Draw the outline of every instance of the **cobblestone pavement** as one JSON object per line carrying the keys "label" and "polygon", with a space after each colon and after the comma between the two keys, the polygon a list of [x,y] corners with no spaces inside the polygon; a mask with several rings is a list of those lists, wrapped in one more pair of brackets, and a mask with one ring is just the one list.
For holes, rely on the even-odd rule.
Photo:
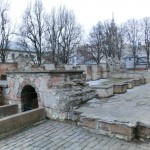
{"label": "cobblestone pavement", "polygon": [[22,131],[17,134],[11,135],[11,136],[1,140],[0,143],[0,150],[150,150],[150,142],[147,141],[146,143],[127,142],[122,140],[101,135],[99,135],[91,134],[81,127],[77,126],[49,120],[47,120],[39,124],[33,126]]}

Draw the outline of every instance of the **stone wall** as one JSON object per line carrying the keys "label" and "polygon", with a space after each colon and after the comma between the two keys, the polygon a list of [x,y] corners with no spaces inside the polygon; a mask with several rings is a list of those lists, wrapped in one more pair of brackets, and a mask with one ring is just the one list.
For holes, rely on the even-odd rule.
{"label": "stone wall", "polygon": [[143,76],[138,73],[129,72],[127,73],[121,73],[111,74],[111,77],[114,78],[132,78],[130,79],[137,78],[141,78],[139,77]]}
{"label": "stone wall", "polygon": [[[97,80],[103,78],[107,78],[108,77],[107,74],[108,76],[106,69],[106,67],[103,63],[103,67],[102,65],[78,65],[76,66],[76,70],[83,70],[86,75],[86,81],[93,80]],[[70,67],[64,67],[67,68],[72,68]]]}
{"label": "stone wall", "polygon": [[[50,93],[49,92],[50,89],[47,87],[51,86],[50,73],[48,72],[10,72],[6,74],[8,75],[7,76],[8,88],[4,89],[5,91],[5,103],[8,104],[18,104],[20,112],[21,110],[21,93],[23,88],[27,85],[28,85],[32,86],[35,90],[37,94],[38,100],[38,105],[39,107],[43,107],[44,105],[44,103],[47,99],[46,95],[48,94],[48,97],[52,97]],[[59,81],[54,81],[57,82]],[[41,100],[42,98],[42,102]]]}
{"label": "stone wall", "polygon": [[20,112],[22,107],[21,98],[21,93],[23,89],[26,85],[28,85],[32,86],[35,90],[37,94],[38,103],[38,107],[45,107],[47,116],[50,118],[57,119],[67,119],[69,118],[71,114],[71,110],[79,104],[85,101],[89,100],[95,96],[95,91],[88,87],[84,81],[85,81],[85,76],[83,75],[83,71],[58,71],[54,70],[56,71],[52,71],[32,72],[11,72],[7,73],[7,78],[8,86],[9,87],[4,89],[5,97],[5,103],[8,104],[18,104],[18,105]]}
{"label": "stone wall", "polygon": [[3,75],[5,75],[7,71],[17,71],[18,67],[18,64],[16,63],[0,63],[0,76]]}
{"label": "stone wall", "polygon": [[107,78],[109,76],[109,72],[106,67],[106,63],[105,63],[98,65],[75,65],[77,66],[71,65],[59,65],[55,66],[54,64],[44,64],[40,67],[36,67],[34,68],[31,64],[29,65],[22,63],[20,63],[18,67],[20,69],[18,70],[25,71],[23,70],[30,71],[35,71],[40,70],[40,71],[44,70],[42,71],[60,70],[69,70],[67,71],[76,70],[83,70],[85,75],[86,75],[86,79],[87,81],[91,80],[95,80],[103,78]]}
{"label": "stone wall", "polygon": [[44,67],[45,70],[55,70],[53,69],[60,70],[69,70],[67,71],[76,70],[80,70],[84,71],[84,73],[86,76],[86,81],[93,80],[97,80],[103,78],[107,78],[109,76],[109,72],[106,69],[106,64],[96,65],[75,65],[77,66],[69,65],[61,65],[56,68],[55,67],[53,64],[45,64]]}

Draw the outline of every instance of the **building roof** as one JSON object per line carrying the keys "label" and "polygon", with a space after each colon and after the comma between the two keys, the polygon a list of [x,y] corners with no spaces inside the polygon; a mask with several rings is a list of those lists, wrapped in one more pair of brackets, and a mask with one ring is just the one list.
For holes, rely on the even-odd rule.
{"label": "building roof", "polygon": [[[134,56],[133,54],[128,54],[128,55],[124,57],[125,58],[123,59],[134,58]],[[137,58],[140,56],[136,55],[135,56]]]}
{"label": "building roof", "polygon": [[[8,47],[9,50],[13,51],[26,52],[28,51],[24,48],[24,47],[19,44],[17,43],[19,42],[10,41]],[[32,50],[32,52],[35,52],[35,50]]]}

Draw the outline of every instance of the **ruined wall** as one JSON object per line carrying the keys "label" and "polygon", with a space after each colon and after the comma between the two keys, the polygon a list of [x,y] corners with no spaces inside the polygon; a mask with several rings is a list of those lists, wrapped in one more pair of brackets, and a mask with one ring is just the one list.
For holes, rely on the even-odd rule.
{"label": "ruined wall", "polygon": [[105,68],[104,68],[100,65],[79,65],[79,68],[77,65],[78,68],[76,69],[80,70],[84,70],[84,71],[86,75],[86,79],[87,81],[92,80],[97,80],[103,78],[107,78],[107,75],[105,75],[106,73]]}
{"label": "ruined wall", "polygon": [[[97,80],[103,78],[107,78],[109,76],[109,72],[106,67],[106,63],[105,63],[98,65],[75,65],[77,66],[71,65],[59,65],[55,66],[54,64],[44,64],[39,68],[40,67],[36,67],[34,68],[30,63],[30,66],[26,65],[28,64],[20,63],[18,69],[19,67],[18,71],[19,70],[25,71],[23,70],[30,71],[38,71],[36,70],[42,71],[42,70],[44,71],[59,70],[63,71],[61,70],[69,70],[67,71],[76,70],[81,70],[79,71],[83,70],[85,75],[86,75],[86,79],[87,81],[92,80]],[[20,65],[23,64],[25,65]]]}
{"label": "ruined wall", "polygon": [[0,76],[3,75],[5,75],[7,71],[16,71],[18,68],[18,64],[16,63],[0,63]]}
{"label": "ruined wall", "polygon": [[[75,65],[77,66],[69,65],[62,65],[58,67],[57,66],[57,70],[69,70],[67,71],[74,70],[83,70],[85,75],[86,75],[86,81],[93,80],[95,80],[103,78],[107,78],[109,76],[108,73],[109,73],[106,69],[106,64],[103,64],[99,65]],[[44,66],[45,70],[54,70],[56,69],[54,65],[50,64],[49,65],[47,64],[45,65]]]}
{"label": "ruined wall", "polygon": [[[21,93],[23,89],[26,85],[28,85],[32,86],[35,90],[37,94],[38,103],[38,107],[45,107],[47,114],[50,118],[57,119],[63,119],[68,117],[68,113],[70,113],[70,109],[74,106],[71,105],[76,105],[83,102],[84,99],[84,101],[88,100],[94,96],[95,92],[88,87],[86,83],[84,85],[85,78],[83,74],[83,71],[61,71],[39,72],[35,72],[31,71],[33,72],[11,72],[7,73],[7,78],[8,86],[9,87],[4,89],[5,97],[5,103],[8,104],[18,104],[20,112],[22,107],[21,98]],[[60,86],[58,86],[58,83],[60,83]]]}
{"label": "ruined wall", "polygon": [[36,89],[35,90],[37,94],[38,98],[38,103],[39,107],[42,107],[43,105],[43,101],[41,101],[42,96],[43,98],[43,94],[45,91],[46,93],[48,89],[47,86],[49,78],[49,75],[47,74],[44,75],[39,73],[40,74],[34,73],[17,73],[13,72],[15,73],[7,73],[7,76],[8,88],[5,89],[5,103],[8,104],[18,104],[19,106],[20,111],[21,109],[21,92],[24,87],[24,86],[28,85],[32,85],[31,86]]}

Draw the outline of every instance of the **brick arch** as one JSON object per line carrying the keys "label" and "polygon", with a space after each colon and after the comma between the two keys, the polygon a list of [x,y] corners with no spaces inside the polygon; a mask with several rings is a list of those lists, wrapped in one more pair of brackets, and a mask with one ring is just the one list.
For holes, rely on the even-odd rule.
{"label": "brick arch", "polygon": [[37,95],[38,107],[41,107],[41,100],[40,95],[38,89],[33,83],[23,82],[22,82],[19,87],[18,92],[18,96],[19,100],[21,107],[20,105],[20,110],[23,111],[22,108],[22,104],[21,103],[22,99],[21,101],[22,96],[22,92],[24,88],[28,86],[28,87],[32,87],[35,91]]}
{"label": "brick arch", "polygon": [[24,86],[21,92],[21,107],[22,111],[32,110],[33,109],[38,108],[38,102],[37,91],[36,93],[35,88],[29,85],[25,85],[27,86]]}

